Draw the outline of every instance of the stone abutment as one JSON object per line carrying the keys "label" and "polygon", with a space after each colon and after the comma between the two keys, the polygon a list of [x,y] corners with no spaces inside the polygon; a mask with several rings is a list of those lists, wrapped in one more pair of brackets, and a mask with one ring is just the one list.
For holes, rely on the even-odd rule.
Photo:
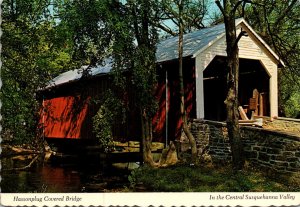
{"label": "stone abutment", "polygon": [[[292,134],[276,130],[245,126],[241,126],[241,135],[243,144],[245,160],[258,167],[269,168],[276,171],[285,172],[300,172],[300,134],[294,133]],[[229,140],[226,125],[225,123],[205,120],[193,120],[190,126],[197,143],[198,155],[201,162],[226,163],[231,162],[231,153]]]}

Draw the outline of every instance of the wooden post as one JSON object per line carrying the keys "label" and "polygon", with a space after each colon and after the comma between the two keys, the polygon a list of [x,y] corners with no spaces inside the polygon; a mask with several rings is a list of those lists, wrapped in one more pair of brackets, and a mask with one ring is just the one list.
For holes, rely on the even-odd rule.
{"label": "wooden post", "polygon": [[263,116],[264,114],[264,110],[263,107],[264,109],[263,102],[263,93],[260,93],[259,98],[259,116]]}
{"label": "wooden post", "polygon": [[259,93],[257,89],[254,89],[253,92],[253,98],[257,99],[255,101],[255,105],[256,107],[254,113],[256,115],[258,115],[258,105]]}

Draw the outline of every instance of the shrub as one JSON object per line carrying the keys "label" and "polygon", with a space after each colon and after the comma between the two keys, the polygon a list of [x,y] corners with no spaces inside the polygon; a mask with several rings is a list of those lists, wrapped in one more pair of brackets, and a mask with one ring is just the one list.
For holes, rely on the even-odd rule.
{"label": "shrub", "polygon": [[123,102],[110,90],[108,90],[102,97],[102,98],[103,99],[95,101],[101,103],[99,109],[96,114],[93,118],[93,131],[98,139],[100,145],[103,149],[106,152],[110,151],[114,148],[113,141],[113,136],[112,131],[114,122],[119,121],[124,122],[125,120],[125,108]]}

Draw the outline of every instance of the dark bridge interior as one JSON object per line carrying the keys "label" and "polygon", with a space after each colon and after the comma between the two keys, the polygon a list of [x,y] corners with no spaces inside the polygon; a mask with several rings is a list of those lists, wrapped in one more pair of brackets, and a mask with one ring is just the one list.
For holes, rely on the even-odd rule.
{"label": "dark bridge interior", "polygon": [[[226,120],[226,110],[225,106],[224,101],[226,97],[227,90],[226,83],[226,72],[225,68],[226,62],[226,57],[216,56],[213,60],[204,71],[204,97],[205,119],[220,121]],[[249,100],[252,96],[253,90],[256,89],[264,96],[264,108],[263,115],[268,116],[270,111],[269,100],[269,76],[266,71],[264,67],[259,60],[242,59],[241,57],[240,61],[239,92],[239,102],[241,106],[249,105]]]}

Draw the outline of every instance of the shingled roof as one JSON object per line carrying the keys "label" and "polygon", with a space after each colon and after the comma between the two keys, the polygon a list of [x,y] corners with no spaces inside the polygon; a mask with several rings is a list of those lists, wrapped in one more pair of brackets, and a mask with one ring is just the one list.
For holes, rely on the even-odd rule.
{"label": "shingled roof", "polygon": [[[195,53],[211,43],[211,42],[219,37],[224,36],[225,32],[224,24],[220,24],[215,26],[214,26],[189,33],[184,35],[183,38],[183,57],[186,57],[194,55]],[[171,60],[179,58],[178,57],[178,36],[176,36],[162,41],[157,45],[157,49],[156,56],[157,62],[162,62]]]}
{"label": "shingled roof", "polygon": [[83,66],[79,69],[76,69],[65,72],[60,74],[60,75],[49,81],[48,85],[44,88],[46,89],[49,88],[63,84],[70,82],[72,82],[78,80],[82,77],[84,69],[85,70],[90,74],[88,75],[94,76],[102,74],[106,74],[110,72],[112,68],[112,65],[113,63],[111,58],[108,58],[104,60],[102,64],[95,67],[93,67],[88,70],[87,71],[88,66]]}

